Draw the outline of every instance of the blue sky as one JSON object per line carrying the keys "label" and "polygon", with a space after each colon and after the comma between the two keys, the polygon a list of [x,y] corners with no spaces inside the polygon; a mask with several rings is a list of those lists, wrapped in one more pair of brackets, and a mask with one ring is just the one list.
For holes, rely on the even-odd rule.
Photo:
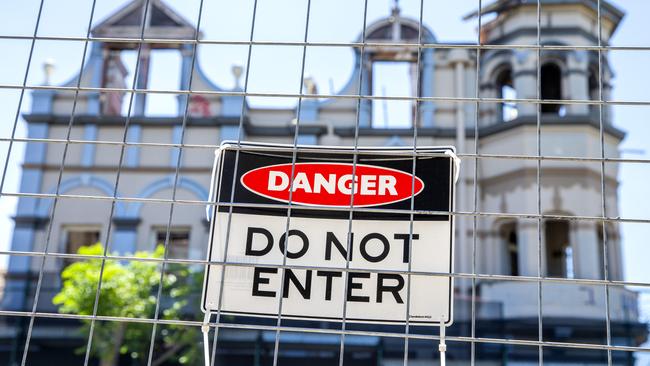
{"label": "blue sky", "polygon": [[[299,91],[302,48],[289,46],[254,46],[250,74],[250,92],[295,93]],[[363,1],[335,0],[313,0],[308,40],[312,41],[349,42],[358,36],[363,24]],[[301,0],[259,0],[255,39],[269,41],[303,41],[305,23],[306,2]],[[455,0],[452,7],[448,0],[425,1],[424,21],[440,42],[476,42],[477,20],[461,21],[462,16],[476,8],[477,0]],[[650,51],[611,51],[609,57],[615,74],[613,99],[650,101]],[[205,0],[201,29],[206,39],[247,40],[249,36],[252,0],[232,2]],[[353,64],[353,51],[346,47],[310,47],[307,53],[305,69],[306,75],[314,77],[322,93],[336,92],[349,79]],[[28,85],[40,85],[44,78],[41,65],[49,57],[57,63],[52,82],[56,84],[66,81],[79,71],[84,42],[62,41],[37,41],[27,80]],[[90,0],[45,0],[39,35],[85,37],[90,13]],[[650,164],[620,163],[619,209],[621,217],[650,219],[647,180],[650,176]],[[628,133],[621,146],[622,157],[650,159],[650,106],[615,106],[614,111],[614,124]],[[626,280],[650,282],[650,272],[646,263],[650,255],[650,224],[623,224],[622,229]],[[246,64],[247,46],[204,45],[199,48],[198,59],[203,69],[212,80],[223,88],[231,88],[235,84],[229,68],[234,64]],[[626,15],[611,43],[620,46],[650,46],[650,23],[646,20],[650,11],[650,1],[616,0],[614,4],[625,10]],[[0,35],[33,35],[40,0],[22,0],[18,2],[0,1]],[[0,77],[0,84],[20,85],[24,76],[31,40],[0,40],[0,48],[4,54]],[[152,67],[150,89],[178,89],[179,77],[175,73],[180,63],[179,55],[168,52],[155,55]],[[0,89],[0,136],[9,138],[18,105],[19,89]],[[11,217],[15,208],[15,198],[1,197],[0,202],[0,250],[8,250],[13,224]],[[17,142],[11,152],[4,192],[18,191],[23,144]],[[176,100],[174,95],[156,95],[149,98],[148,114],[170,115],[176,113]],[[168,0],[169,4],[191,22],[197,22],[199,0]],[[392,0],[372,0],[368,10],[368,23],[388,14]],[[93,24],[96,24],[126,1],[98,0]],[[261,106],[287,106],[296,104],[295,99],[251,98],[251,104]],[[401,0],[402,13],[417,19],[419,12],[419,0]],[[0,141],[0,165],[5,163],[8,143]],[[29,111],[31,97],[28,91],[19,109],[23,112]],[[16,136],[25,137],[25,123],[19,119]],[[134,55],[127,55],[124,62],[133,69]],[[650,309],[650,296],[644,296],[645,308]]]}

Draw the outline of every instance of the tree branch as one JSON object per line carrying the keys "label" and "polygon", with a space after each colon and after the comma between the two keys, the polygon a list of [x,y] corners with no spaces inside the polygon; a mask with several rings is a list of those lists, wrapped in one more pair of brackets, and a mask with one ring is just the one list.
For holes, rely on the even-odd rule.
{"label": "tree branch", "polygon": [[151,366],[158,366],[160,365],[168,359],[175,353],[180,350],[180,349],[186,345],[186,343],[178,343],[166,351],[159,357],[153,361],[152,360]]}

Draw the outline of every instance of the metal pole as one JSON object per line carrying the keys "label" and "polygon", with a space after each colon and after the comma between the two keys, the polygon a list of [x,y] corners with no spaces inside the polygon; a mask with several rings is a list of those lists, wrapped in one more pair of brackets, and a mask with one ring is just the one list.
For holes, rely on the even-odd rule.
{"label": "metal pole", "polygon": [[[466,272],[467,269],[465,265],[466,253],[465,243],[466,241],[466,223],[463,216],[456,216],[455,219],[458,233],[457,238],[456,245],[458,257],[457,264],[458,262],[457,272]],[[455,117],[456,127],[456,153],[465,153],[465,142],[466,138],[465,123],[462,103],[456,103]],[[457,98],[462,98],[464,94],[464,66],[462,61],[455,62],[455,89]],[[455,211],[465,211],[465,179],[461,170],[459,179],[457,183],[456,204]],[[464,294],[468,287],[467,281],[458,281],[457,285],[459,289]]]}

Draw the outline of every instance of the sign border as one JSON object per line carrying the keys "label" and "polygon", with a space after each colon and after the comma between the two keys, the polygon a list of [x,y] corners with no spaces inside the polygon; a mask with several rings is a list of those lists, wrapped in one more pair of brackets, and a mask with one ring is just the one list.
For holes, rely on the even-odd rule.
{"label": "sign border", "polygon": [[[257,149],[271,148],[284,152],[291,152],[295,149],[310,152],[326,152],[338,151],[348,153],[361,153],[370,151],[381,152],[402,151],[406,152],[413,151],[413,147],[358,147],[334,146],[295,145],[271,143],[241,142],[227,140],[222,142],[219,148],[215,150],[215,157],[210,185],[210,191],[208,199],[210,203],[206,208],[207,217],[210,222],[210,230],[207,254],[207,262],[205,266],[200,308],[203,313],[234,315],[265,318],[277,317],[281,316],[286,319],[301,320],[327,321],[337,323],[343,322],[342,318],[338,317],[308,316],[300,316],[278,313],[258,313],[234,311],[208,310],[206,304],[207,282],[211,266],[224,266],[223,264],[211,264],[211,255],[214,242],[215,231],[214,227],[219,206],[216,199],[219,191],[218,185],[222,167],[220,163],[223,151],[230,149],[236,150],[244,148]],[[416,148],[416,152],[437,153],[450,158],[450,165],[451,183],[449,188],[450,212],[455,210],[455,184],[459,177],[459,170],[460,162],[455,153],[455,146],[426,146]],[[454,289],[454,276],[450,275],[448,279],[449,283],[448,300],[448,312],[449,318],[442,323],[438,320],[427,321],[409,320],[409,324],[424,326],[452,326],[454,319],[453,293]],[[392,325],[405,325],[407,320],[381,320],[345,317],[345,322]],[[450,255],[449,272],[454,273],[455,225],[454,215],[450,214]],[[340,208],[344,206],[335,206],[331,208]]]}

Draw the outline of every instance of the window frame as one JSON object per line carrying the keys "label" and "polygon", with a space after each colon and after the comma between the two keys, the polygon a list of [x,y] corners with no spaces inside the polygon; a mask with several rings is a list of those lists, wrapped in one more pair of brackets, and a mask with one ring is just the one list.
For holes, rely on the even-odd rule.
{"label": "window frame", "polygon": [[[69,236],[70,232],[87,232],[96,231],[98,239],[97,242],[101,243],[103,229],[103,225],[99,224],[64,224],[60,226],[61,230],[61,245],[62,253],[69,254],[77,254],[78,249],[73,253],[69,252],[68,244]],[[70,264],[74,263],[75,259],[71,258],[61,258],[61,271]],[[84,244],[87,245],[91,245],[96,243]]]}
{"label": "window frame", "polygon": [[[408,68],[420,66],[420,70],[416,71],[421,75],[417,80],[409,79],[410,83],[410,93],[405,97],[414,98],[410,103],[411,109],[407,126],[391,126],[390,121],[385,121],[384,125],[379,125],[375,119],[376,117],[374,113],[375,103],[402,102],[402,101],[382,99],[370,99],[370,116],[369,121],[372,128],[384,129],[407,128],[413,128],[417,120],[416,114],[420,105],[415,100],[422,88],[423,79],[421,76],[423,72],[421,62],[418,62],[418,54],[408,50],[403,52],[397,52],[385,54],[373,54],[368,57],[368,91],[371,96],[378,96],[374,92],[376,79],[375,70],[375,65],[380,64],[386,64],[390,63],[407,65]],[[417,81],[417,85],[415,85],[415,90],[413,90],[413,82]],[[388,97],[397,95],[386,93]],[[409,53],[409,57],[402,56]]]}
{"label": "window frame", "polygon": [[[167,249],[167,253],[168,257],[172,258],[181,259],[188,259],[191,251],[192,225],[180,225],[169,227],[170,239],[170,244],[172,239],[171,234],[176,233],[187,232],[187,245],[185,248],[184,256],[179,257],[177,256],[172,256],[173,251],[171,246]],[[166,225],[152,225],[151,230],[151,238],[150,242],[153,243],[152,250],[155,250],[158,245],[164,245],[165,238],[161,241],[157,240],[160,233],[166,236],[168,228]]]}

